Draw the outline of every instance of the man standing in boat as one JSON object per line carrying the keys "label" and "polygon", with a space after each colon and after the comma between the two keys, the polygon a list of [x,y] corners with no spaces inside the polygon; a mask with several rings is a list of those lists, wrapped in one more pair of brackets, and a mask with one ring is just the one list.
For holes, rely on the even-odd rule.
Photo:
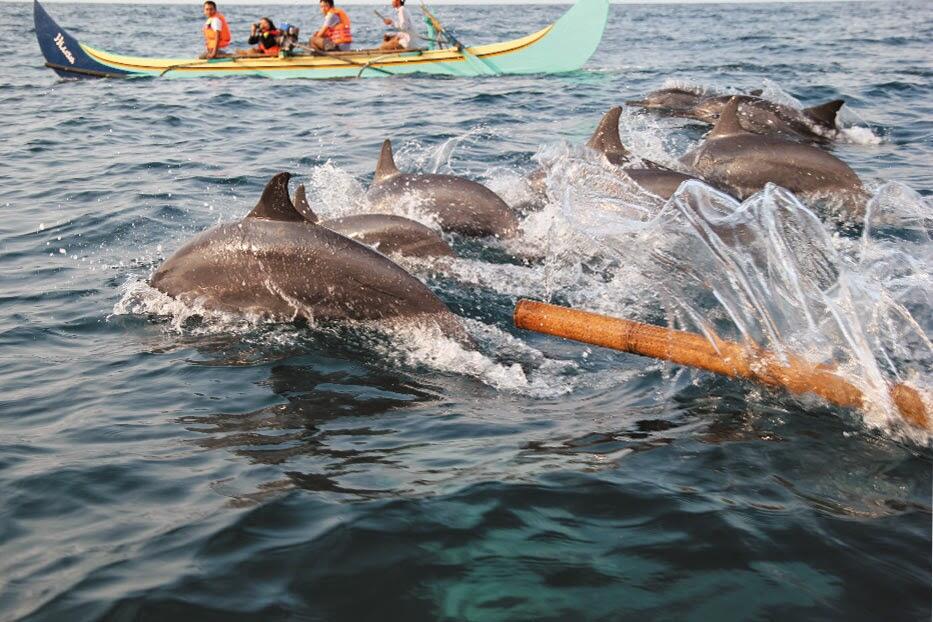
{"label": "man standing in boat", "polygon": [[203,11],[204,15],[207,19],[203,27],[203,32],[205,39],[205,53],[201,55],[201,58],[210,59],[228,55],[225,49],[231,42],[231,36],[228,24],[225,18],[217,9],[216,3],[212,0],[206,0],[203,5]]}
{"label": "man standing in boat", "polygon": [[320,0],[320,8],[324,18],[321,28],[311,37],[310,44],[312,48],[321,51],[348,51],[352,42],[351,23],[349,18],[345,11],[334,7],[334,0]]}
{"label": "man standing in boat", "polygon": [[405,6],[405,0],[392,0],[392,6],[396,12],[396,19],[384,18],[384,22],[386,26],[392,27],[397,31],[385,34],[384,41],[379,48],[385,51],[404,49],[410,48],[413,40],[417,38],[414,21],[409,11]]}

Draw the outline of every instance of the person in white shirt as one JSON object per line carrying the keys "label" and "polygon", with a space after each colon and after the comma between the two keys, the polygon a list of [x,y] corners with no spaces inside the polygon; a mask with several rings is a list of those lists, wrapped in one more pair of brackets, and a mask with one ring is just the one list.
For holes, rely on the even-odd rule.
{"label": "person in white shirt", "polygon": [[404,5],[406,0],[392,0],[392,5],[396,12],[396,19],[384,18],[385,25],[394,28],[395,32],[387,33],[380,48],[386,51],[404,49],[412,47],[412,41],[416,40],[418,36],[410,11]]}

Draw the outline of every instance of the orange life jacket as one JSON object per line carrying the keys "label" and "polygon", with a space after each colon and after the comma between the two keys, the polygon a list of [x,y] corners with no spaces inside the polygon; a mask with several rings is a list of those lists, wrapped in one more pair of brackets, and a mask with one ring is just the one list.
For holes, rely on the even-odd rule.
{"label": "orange life jacket", "polygon": [[324,37],[329,38],[335,45],[339,45],[352,43],[351,27],[351,22],[346,12],[339,8],[331,8],[327,13],[328,16],[332,13],[337,15],[340,21],[339,25],[327,29],[324,34]]}
{"label": "orange life jacket", "polygon": [[[203,31],[207,48],[220,50],[228,46],[231,41],[231,35],[229,27],[225,18],[221,13],[217,12],[213,17],[207,20],[204,26]],[[211,28],[210,22],[215,17],[221,21],[221,29],[219,33]],[[215,39],[219,35],[219,41],[215,44]]]}
{"label": "orange life jacket", "polygon": [[[266,48],[263,42],[265,36],[261,36],[258,45],[259,50],[264,54],[268,56],[278,56],[280,49],[280,45],[276,45]],[[275,29],[277,30],[268,31],[261,34],[264,35],[270,35],[274,37],[280,36],[283,34],[281,30]]]}

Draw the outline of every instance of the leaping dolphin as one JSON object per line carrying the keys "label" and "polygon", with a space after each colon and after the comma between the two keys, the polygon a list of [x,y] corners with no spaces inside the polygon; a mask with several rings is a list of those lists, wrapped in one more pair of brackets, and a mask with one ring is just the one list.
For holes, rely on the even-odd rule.
{"label": "leaping dolphin", "polygon": [[641,188],[664,199],[669,199],[684,181],[697,178],[677,172],[658,163],[639,158],[640,164],[635,163],[636,158],[621,142],[618,126],[622,107],[614,107],[605,114],[588,142],[587,146],[602,154],[610,163],[619,167]]}
{"label": "leaping dolphin", "polygon": [[686,88],[675,87],[660,89],[649,93],[641,100],[627,100],[625,104],[653,110],[658,110],[671,114],[677,115],[689,110],[695,106],[707,96],[702,90]]}
{"label": "leaping dolphin", "polygon": [[840,195],[849,209],[860,210],[857,206],[865,197],[863,186],[857,175],[843,162],[825,151],[812,146],[771,136],[752,134],[741,126],[738,116],[739,99],[733,97],[724,108],[716,125],[699,147],[685,155],[681,160],[705,178],[730,190],[736,197],[743,199],[763,189],[767,183],[777,184],[805,198],[821,198],[827,195]]}
{"label": "leaping dolphin", "polygon": [[748,95],[708,95],[699,90],[680,88],[668,88],[651,92],[640,100],[629,100],[627,104],[653,110],[657,110],[675,116],[693,119],[712,125],[716,123],[722,110],[733,96],[739,99],[739,120],[744,129],[753,133],[816,141],[824,141],[835,137],[837,130],[836,118],[839,110],[844,104],[844,100],[834,100],[812,107],[800,109],[761,98],[762,90],[751,91]]}
{"label": "leaping dolphin", "polygon": [[454,256],[453,250],[438,233],[426,226],[413,220],[396,215],[384,214],[361,214],[320,221],[308,203],[304,185],[298,185],[293,202],[297,210],[310,222],[316,222],[322,226],[373,248],[384,254],[398,254],[415,257]]}
{"label": "leaping dolphin", "polygon": [[197,304],[208,310],[252,314],[275,320],[291,321],[300,318],[312,320],[392,321],[401,320],[433,324],[458,339],[468,340],[460,323],[440,299],[416,278],[378,252],[304,218],[291,202],[288,192],[289,173],[280,173],[271,179],[254,209],[240,221],[222,224],[203,232],[174,253],[150,278],[151,286],[187,304]]}
{"label": "leaping dolphin", "polygon": [[756,134],[773,135],[794,139],[817,140],[827,140],[833,138],[837,131],[836,119],[838,111],[844,104],[844,100],[833,100],[817,106],[799,109],[753,96],[746,95],[728,96],[706,97],[690,109],[683,112],[684,116],[712,124],[717,122],[723,109],[733,97],[738,100],[738,118],[743,129]]}
{"label": "leaping dolphin", "polygon": [[366,197],[376,206],[397,204],[406,198],[414,196],[423,202],[418,206],[434,215],[443,230],[470,236],[486,236],[511,237],[518,233],[518,219],[507,204],[495,193],[479,183],[458,176],[434,174],[412,174],[400,172],[394,161],[391,142],[387,139],[383,144],[373,181]]}

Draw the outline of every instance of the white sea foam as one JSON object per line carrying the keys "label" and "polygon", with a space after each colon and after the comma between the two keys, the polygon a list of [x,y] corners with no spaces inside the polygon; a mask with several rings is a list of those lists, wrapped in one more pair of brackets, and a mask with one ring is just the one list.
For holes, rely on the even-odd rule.
{"label": "white sea foam", "polygon": [[476,266],[453,266],[453,276],[511,295],[560,300],[576,306],[623,317],[664,319],[673,326],[739,339],[838,366],[838,372],[869,396],[861,414],[866,425],[923,442],[930,440],[926,434],[904,427],[886,392],[890,382],[907,382],[929,397],[933,349],[928,338],[933,247],[930,243],[931,201],[895,181],[876,188],[866,212],[863,238],[841,236],[789,192],[773,186],[741,203],[696,181],[686,184],[671,201],[652,200],[579,148],[562,143],[541,148],[535,158],[547,173],[548,205],[524,220],[521,239],[508,243],[532,248],[542,256],[541,263],[498,279]]}
{"label": "white sea foam", "polygon": [[460,163],[460,152],[465,151],[482,142],[496,139],[499,135],[481,124],[464,130],[458,134],[450,137],[434,146],[427,146],[418,140],[410,140],[393,146],[395,160],[400,170],[425,173],[442,174],[454,174],[472,176],[472,172],[464,169],[464,165]]}
{"label": "white sea foam", "polygon": [[178,334],[197,336],[220,334],[242,334],[254,331],[261,326],[275,324],[259,316],[219,312],[207,309],[195,302],[188,304],[173,298],[150,286],[147,281],[136,275],[131,275],[121,287],[121,299],[113,306],[112,315],[142,315],[162,318],[167,321],[162,324],[164,330]]}
{"label": "white sea foam", "polygon": [[352,174],[329,161],[324,164],[312,167],[306,187],[309,202],[313,211],[322,219],[341,217],[362,212],[366,206],[365,196],[366,190]]}
{"label": "white sea foam", "polygon": [[870,127],[864,126],[849,126],[840,128],[837,140],[848,143],[860,145],[878,145],[883,143],[884,139],[876,134]]}
{"label": "white sea foam", "polygon": [[706,96],[714,96],[719,94],[720,92],[710,85],[702,84],[681,79],[675,78],[666,78],[662,84],[661,89],[678,89],[692,92]]}

